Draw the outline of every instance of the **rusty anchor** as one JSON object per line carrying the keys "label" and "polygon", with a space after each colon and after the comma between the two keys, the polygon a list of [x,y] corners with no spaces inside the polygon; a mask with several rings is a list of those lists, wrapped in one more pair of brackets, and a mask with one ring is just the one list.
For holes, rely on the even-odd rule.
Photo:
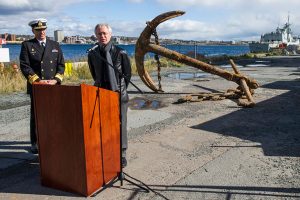
{"label": "rusty anchor", "polygon": [[206,72],[222,77],[227,80],[232,81],[237,83],[246,95],[249,102],[240,105],[251,107],[255,104],[251,94],[250,89],[255,89],[259,87],[259,85],[256,80],[250,79],[244,75],[237,71],[236,67],[233,61],[230,61],[232,66],[234,70],[234,73],[225,70],[190,57],[168,49],[156,44],[150,42],[150,39],[153,32],[156,31],[156,27],[161,23],[170,19],[183,15],[186,12],[182,11],[170,11],[157,16],[151,21],[146,23],[147,25],[141,34],[136,43],[135,54],[135,58],[137,70],[140,77],[146,86],[155,92],[162,92],[155,85],[155,84],[151,77],[144,67],[144,56],[147,52],[151,52],[190,66],[194,67]]}

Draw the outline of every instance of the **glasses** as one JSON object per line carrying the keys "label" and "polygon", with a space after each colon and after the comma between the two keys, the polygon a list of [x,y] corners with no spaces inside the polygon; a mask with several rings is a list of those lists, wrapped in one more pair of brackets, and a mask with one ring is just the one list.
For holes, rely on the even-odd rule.
{"label": "glasses", "polygon": [[100,36],[102,35],[105,36],[110,34],[107,32],[99,32],[96,34]]}

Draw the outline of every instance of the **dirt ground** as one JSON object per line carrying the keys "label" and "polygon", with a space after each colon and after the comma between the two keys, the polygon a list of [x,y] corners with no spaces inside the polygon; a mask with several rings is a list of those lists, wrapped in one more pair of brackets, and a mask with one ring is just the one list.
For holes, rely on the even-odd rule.
{"label": "dirt ground", "polygon": [[[122,187],[119,180],[93,196],[89,199],[129,199],[222,199],[226,200],[241,199],[300,199],[300,97],[300,57],[274,57],[249,60],[242,60],[236,61],[242,73],[257,80],[261,86],[255,90],[254,98],[256,105],[252,108],[243,108],[238,106],[236,100],[207,101],[177,104],[178,99],[190,93],[209,92],[223,92],[230,88],[237,88],[236,84],[214,75],[206,74],[192,67],[164,69],[162,83],[165,93],[161,94],[154,93],[144,86],[139,77],[133,77],[132,82],[145,92],[141,95],[133,86],[129,86],[131,105],[128,114],[129,146],[128,153],[128,165],[124,171],[129,175],[125,177],[139,184],[137,185],[124,181]],[[29,147],[29,99],[24,93],[0,97],[1,108],[0,115],[0,199],[86,199],[78,195],[41,186],[40,181],[38,158],[27,152]],[[148,193],[139,187],[143,185],[152,189]],[[224,63],[218,63],[228,70],[233,71]],[[157,75],[152,74],[154,81]]]}

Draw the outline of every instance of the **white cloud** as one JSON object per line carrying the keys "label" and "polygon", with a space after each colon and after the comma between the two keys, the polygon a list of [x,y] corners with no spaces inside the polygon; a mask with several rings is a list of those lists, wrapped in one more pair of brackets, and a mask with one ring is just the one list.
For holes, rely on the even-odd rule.
{"label": "white cloud", "polygon": [[30,20],[40,17],[48,19],[48,35],[53,35],[53,30],[59,29],[63,29],[66,35],[91,35],[95,24],[99,21],[105,21],[111,24],[114,35],[136,36],[138,37],[145,27],[145,22],[154,18],[157,12],[163,10],[169,11],[175,8],[185,10],[187,14],[165,22],[158,26],[158,33],[161,38],[210,40],[259,39],[260,35],[267,32],[274,31],[278,25],[282,26],[287,20],[288,13],[290,10],[290,19],[294,33],[300,34],[300,14],[298,11],[300,4],[300,0],[255,0],[251,1],[239,0],[200,0],[156,0],[156,2],[141,0],[124,0],[128,6],[136,6],[136,4],[158,4],[156,9],[151,7],[152,10],[147,11],[147,15],[153,13],[152,17],[145,19],[144,13],[137,13],[136,19],[132,20],[116,20],[115,16],[126,15],[126,11],[121,14],[111,10],[113,17],[109,16],[98,16],[102,13],[80,13],[80,17],[69,17],[65,10],[70,6],[77,4],[83,7],[91,2],[103,2],[104,8],[107,0],[65,0],[61,1],[53,0],[0,0],[0,33],[31,34],[31,30],[27,25]]}
{"label": "white cloud", "polygon": [[14,1],[5,0],[1,1],[0,2],[0,16],[3,15],[14,15],[26,12],[34,12],[47,11],[47,8],[52,4],[48,4],[50,3],[46,1],[42,3],[42,2],[37,1],[31,2],[27,0],[18,0]]}
{"label": "white cloud", "polygon": [[128,2],[135,3],[141,3],[145,1],[143,0],[128,0]]}
{"label": "white cloud", "polygon": [[84,35],[89,36],[93,35],[93,27],[90,25],[89,25],[82,23],[68,23],[67,25],[63,26],[63,30],[65,35],[70,35],[68,36],[75,35]]}
{"label": "white cloud", "polygon": [[254,0],[250,1],[242,0],[230,0],[232,1],[224,0],[155,0],[159,3],[164,5],[168,5],[170,7],[176,7],[180,8],[193,7],[197,6],[198,7],[212,7],[219,8],[217,7],[228,8],[246,8],[244,7],[250,8],[254,8],[258,9],[259,8],[266,9],[271,7],[272,8],[276,7],[276,8],[280,9],[281,8],[291,8],[294,6],[298,6],[299,8],[300,2],[300,1],[296,0],[284,0],[286,1],[280,0]]}
{"label": "white cloud", "polygon": [[[300,14],[298,11],[300,4],[300,0],[288,0],[284,1],[280,0],[254,0],[250,1],[240,0],[231,0],[230,2],[226,0],[157,0],[158,3],[169,9],[174,9],[174,8],[188,11],[183,18],[190,18],[194,21],[192,26],[190,23],[180,24],[184,26],[194,27],[194,31],[190,31],[189,34],[185,33],[181,36],[188,40],[189,37],[204,38],[204,37],[218,39],[218,38],[229,39],[239,38],[259,40],[261,34],[275,30],[278,25],[281,26],[288,21],[287,20],[288,12],[290,12],[290,19],[294,33],[300,33]],[[200,23],[205,30],[210,30],[209,34],[195,25]],[[180,32],[172,35],[180,36]],[[198,15],[194,13],[198,11]]]}
{"label": "white cloud", "polygon": [[68,5],[79,3],[80,3],[101,2],[105,0],[65,0],[61,1],[53,0],[33,0],[35,1],[27,0],[1,0],[0,3],[0,16],[5,15],[20,14],[28,12],[34,13],[41,12],[50,13],[56,10],[60,10],[64,7]]}
{"label": "white cloud", "polygon": [[5,15],[3,16],[0,15],[0,34],[2,33],[6,33],[25,34],[32,34],[31,29],[28,24],[30,20],[31,20],[38,17],[43,17],[45,16],[43,12],[37,12],[35,13],[36,15],[35,16],[30,13],[24,13],[21,15],[10,15],[9,18],[6,16]]}
{"label": "white cloud", "polygon": [[0,33],[4,33],[27,34],[32,34],[28,22],[33,19],[40,18],[47,18],[49,26],[48,27],[48,35],[51,36],[53,35],[53,31],[57,29],[66,29],[66,34],[76,34],[76,35],[84,33],[86,34],[90,32],[91,29],[89,25],[85,25],[82,21],[66,16],[63,12],[63,9],[69,5],[82,2],[86,3],[95,2],[101,2],[105,0],[63,0],[65,1],[49,0],[46,1],[42,0],[37,0],[33,1],[29,0],[0,0]]}
{"label": "white cloud", "polygon": [[[278,24],[276,19],[270,15],[265,14],[257,15],[253,15],[249,13],[245,13],[242,18],[238,18],[233,16],[229,17],[225,20],[213,23],[198,20],[182,19],[184,20],[177,19],[169,20],[163,23],[158,26],[158,33],[161,37],[165,38],[178,39],[184,39],[189,40],[193,39],[200,40],[259,40],[261,34],[268,32],[275,31],[276,27]],[[297,25],[296,28],[300,28]]]}
{"label": "white cloud", "polygon": [[133,37],[140,36],[138,35],[142,32],[146,25],[145,26],[145,22],[137,21],[108,21],[108,22],[111,26],[113,31],[113,35],[120,36],[129,36]]}
{"label": "white cloud", "polygon": [[193,39],[203,40],[207,40],[218,37],[222,34],[218,31],[218,27],[199,21],[191,20],[170,20],[172,21],[167,21],[159,26],[158,29],[158,34],[163,38],[180,39],[184,39],[188,40]]}

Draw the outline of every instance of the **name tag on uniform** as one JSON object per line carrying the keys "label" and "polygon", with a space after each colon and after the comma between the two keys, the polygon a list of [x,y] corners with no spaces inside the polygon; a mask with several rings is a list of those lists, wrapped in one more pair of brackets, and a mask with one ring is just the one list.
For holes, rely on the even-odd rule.
{"label": "name tag on uniform", "polygon": [[52,51],[53,53],[57,53],[59,51],[57,49],[53,49]]}

